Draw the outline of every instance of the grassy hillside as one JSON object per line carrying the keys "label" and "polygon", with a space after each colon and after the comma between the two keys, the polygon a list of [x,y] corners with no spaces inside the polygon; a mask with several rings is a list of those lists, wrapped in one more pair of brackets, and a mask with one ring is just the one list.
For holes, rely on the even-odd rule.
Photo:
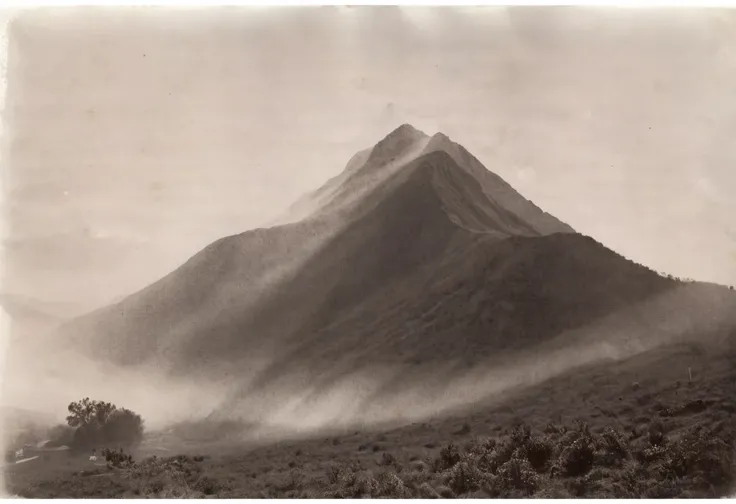
{"label": "grassy hillside", "polygon": [[219,497],[319,497],[323,496],[454,497],[721,497],[735,488],[734,444],[736,403],[736,346],[732,344],[719,348],[696,344],[682,344],[652,351],[622,362],[578,370],[529,388],[512,391],[481,408],[394,429],[335,433],[298,441],[294,440],[257,447],[230,445],[226,450],[165,453],[155,459],[139,457],[134,467],[113,468],[93,466],[89,461],[59,458],[39,461],[9,468],[6,473],[9,490],[24,497],[128,497],[151,496],[174,497],[213,495]]}

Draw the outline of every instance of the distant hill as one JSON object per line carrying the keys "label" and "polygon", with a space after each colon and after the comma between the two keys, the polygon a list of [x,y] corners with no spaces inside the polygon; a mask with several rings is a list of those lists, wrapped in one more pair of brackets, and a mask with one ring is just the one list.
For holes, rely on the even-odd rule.
{"label": "distant hill", "polygon": [[64,302],[57,303],[47,302],[27,297],[9,293],[0,293],[0,306],[9,318],[18,333],[46,331],[79,314]]}
{"label": "distant hill", "polygon": [[58,423],[58,418],[42,413],[21,408],[6,406],[0,406],[0,418],[2,422],[2,431],[3,443],[13,445],[13,448],[19,448],[18,444],[30,443],[35,444],[43,440],[47,430]]}

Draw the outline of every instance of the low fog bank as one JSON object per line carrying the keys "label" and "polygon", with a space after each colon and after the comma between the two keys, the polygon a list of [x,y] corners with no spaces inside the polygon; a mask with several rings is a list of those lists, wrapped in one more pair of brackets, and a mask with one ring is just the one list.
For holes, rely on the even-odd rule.
{"label": "low fog bank", "polygon": [[345,375],[325,387],[307,385],[321,380],[311,380],[302,374],[289,376],[287,369],[279,383],[238,398],[229,397],[214,419],[246,419],[275,431],[306,434],[326,429],[359,429],[383,425],[412,423],[452,412],[480,402],[490,401],[513,389],[534,386],[577,368],[604,362],[622,361],[669,344],[692,342],[715,348],[733,343],[736,336],[736,297],[724,288],[690,283],[601,319],[585,327],[565,333],[550,341],[512,357],[506,354],[499,359],[470,369],[460,363],[449,362],[441,368],[417,372],[410,368],[373,367]]}
{"label": "low fog bank", "polygon": [[[564,334],[530,351],[470,369],[449,362],[442,368],[418,372],[409,367],[368,368],[344,375],[323,388],[309,385],[323,380],[291,375],[285,369],[283,381],[245,396],[238,396],[259,373],[252,371],[250,376],[190,380],[165,376],[157,366],[122,369],[100,364],[68,351],[49,355],[30,352],[20,344],[9,349],[3,373],[2,405],[36,413],[47,422],[63,422],[68,404],[83,397],[108,401],[137,412],[143,417],[148,432],[157,431],[153,442],[174,447],[197,449],[197,443],[222,442],[234,447],[243,442],[272,442],[330,432],[397,426],[456,412],[471,405],[490,404],[508,391],[537,385],[576,368],[604,361],[620,361],[671,343],[712,339],[711,345],[728,344],[736,326],[735,296],[720,288],[698,285],[685,285],[576,330]],[[266,362],[259,362],[258,369],[265,369]],[[189,435],[182,425],[189,425]]]}
{"label": "low fog bank", "polygon": [[32,411],[60,422],[64,421],[68,404],[84,397],[108,401],[135,411],[142,415],[149,430],[161,428],[173,422],[202,417],[224,398],[223,385],[198,381],[171,378],[165,375],[156,366],[144,366],[133,368],[121,368],[94,362],[80,354],[69,351],[52,355],[28,354],[21,348],[11,348],[7,355],[11,357],[4,370],[2,396],[2,405]]}

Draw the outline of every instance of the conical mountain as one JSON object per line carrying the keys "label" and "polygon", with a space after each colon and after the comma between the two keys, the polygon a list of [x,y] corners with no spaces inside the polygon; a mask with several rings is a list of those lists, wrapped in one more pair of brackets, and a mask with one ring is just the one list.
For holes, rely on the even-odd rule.
{"label": "conical mountain", "polygon": [[[536,207],[459,145],[442,134],[431,136],[404,124],[376,144],[353,157],[344,172],[301,200],[289,223],[219,239],[161,280],[117,303],[70,322],[61,330],[60,341],[87,350],[95,358],[123,365],[154,363],[171,374],[217,379],[232,377],[234,399],[265,397],[266,391],[305,382],[318,389],[352,373],[408,369],[416,377],[442,374],[438,371],[483,366],[516,352],[533,349],[557,337],[674,289],[678,284],[620,256]],[[239,375],[250,377],[238,386]]]}

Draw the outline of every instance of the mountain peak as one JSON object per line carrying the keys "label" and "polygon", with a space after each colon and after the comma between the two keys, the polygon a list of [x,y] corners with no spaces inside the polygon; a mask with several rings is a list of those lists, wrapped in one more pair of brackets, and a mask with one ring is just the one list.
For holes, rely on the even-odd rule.
{"label": "mountain peak", "polygon": [[[323,214],[339,208],[343,211],[374,192],[400,172],[411,172],[419,166],[412,162],[427,155],[434,155],[433,159],[440,162],[441,166],[459,170],[465,174],[452,179],[450,182],[473,186],[479,183],[480,193],[473,188],[468,190],[474,195],[465,203],[482,207],[488,204],[494,206],[493,214],[505,223],[501,226],[509,229],[509,222],[514,221],[512,234],[549,234],[561,232],[575,232],[572,228],[543,211],[522,196],[500,177],[488,170],[462,146],[440,131],[429,135],[404,122],[372,147],[356,155],[341,174],[318,190],[311,200],[311,213]],[[437,155],[453,159],[451,164],[437,158]],[[479,219],[485,223],[489,219]]]}
{"label": "mountain peak", "polygon": [[416,139],[427,137],[425,133],[408,123],[404,123],[388,134],[386,138],[398,138],[396,137]]}
{"label": "mountain peak", "polygon": [[372,150],[368,162],[372,167],[379,167],[385,164],[407,156],[411,152],[415,150],[419,153],[423,145],[429,140],[429,136],[409,124],[405,123],[394,130],[376,144]]}
{"label": "mountain peak", "polygon": [[431,136],[436,141],[446,141],[451,142],[450,138],[445,134],[441,132],[438,132]]}

